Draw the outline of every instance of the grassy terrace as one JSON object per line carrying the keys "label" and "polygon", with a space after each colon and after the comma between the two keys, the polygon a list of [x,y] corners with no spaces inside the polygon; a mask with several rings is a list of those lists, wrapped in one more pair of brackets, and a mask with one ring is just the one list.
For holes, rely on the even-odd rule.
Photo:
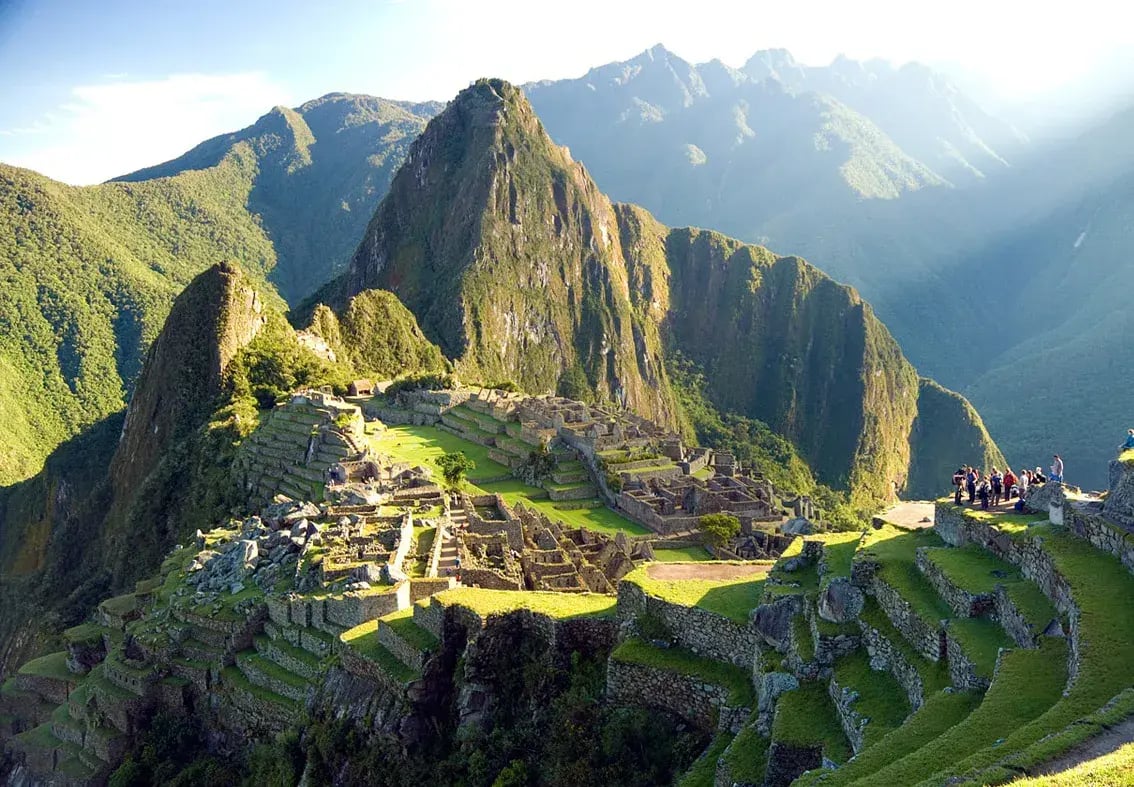
{"label": "grassy terrace", "polygon": [[[649,530],[602,505],[594,508],[559,508],[557,503],[549,500],[545,489],[527,485],[517,479],[510,478],[500,481],[487,480],[510,475],[509,468],[490,459],[487,448],[432,426],[397,425],[368,436],[375,451],[391,456],[398,460],[432,468],[435,478],[441,477],[436,461],[446,453],[461,452],[473,460],[476,466],[468,475],[468,488],[471,493],[500,493],[509,505],[514,506],[520,502],[569,527],[585,527],[594,531],[612,534],[620,530],[632,535],[647,534]],[[570,488],[584,484],[560,485],[560,488]]]}
{"label": "grassy terrace", "polygon": [[839,532],[826,534],[816,537],[808,537],[808,540],[821,540],[824,545],[824,559],[826,570],[820,581],[824,586],[834,579],[842,577],[846,578],[850,577],[853,560],[863,534],[856,532]]}
{"label": "grassy terrace", "polygon": [[378,620],[372,620],[341,633],[340,639],[344,645],[354,651],[358,656],[379,666],[382,671],[400,683],[409,683],[421,677],[416,672],[405,665],[380,643],[377,638]]}
{"label": "grassy terrace", "polygon": [[863,622],[878,630],[910,664],[914,665],[922,681],[926,698],[949,685],[950,679],[947,665],[943,662],[933,662],[920,655],[905,639],[880,608],[874,598],[867,596],[860,618]]}
{"label": "grassy terrace", "polygon": [[751,707],[755,701],[755,694],[747,671],[734,665],[698,656],[682,648],[657,648],[637,638],[632,638],[625,641],[611,653],[611,657],[614,661],[651,667],[688,676],[726,688],[729,692],[728,702],[735,707],[743,706]]}
{"label": "grassy terrace", "polygon": [[965,591],[976,594],[992,594],[998,585],[1003,585],[1014,605],[1034,628],[1040,630],[1058,615],[1054,607],[1035,583],[1025,579],[1017,568],[975,545],[970,544],[959,548],[944,547],[927,550],[927,558],[938,567],[949,580]]}
{"label": "grassy terrace", "polygon": [[1018,649],[1005,654],[996,677],[980,705],[962,721],[917,750],[871,775],[864,783],[914,785],[926,778],[938,784],[945,772],[955,772],[955,765],[969,755],[995,745],[998,741],[1009,738],[1015,730],[1043,714],[1059,699],[1066,681],[1066,642],[1049,639],[1037,650]]}
{"label": "grassy terrace", "polygon": [[[760,604],[765,584],[765,576],[759,574],[724,580],[688,579],[672,580],[659,580],[650,578],[648,564],[629,573],[621,580],[635,584],[647,594],[678,605],[701,608],[722,616],[742,625],[747,624],[749,612]],[[766,560],[761,565],[771,565]]]}
{"label": "grassy terrace", "polygon": [[732,781],[744,784],[759,784],[763,781],[770,741],[759,734],[752,725],[743,727],[733,741],[731,748],[724,754]]}
{"label": "grassy terrace", "polygon": [[799,747],[820,746],[825,756],[837,763],[845,763],[851,754],[850,746],[838,720],[836,711],[827,691],[826,683],[805,680],[796,690],[785,693],[779,698],[772,727],[772,740]]}
{"label": "grassy terrace", "polygon": [[1129,449],[1124,451],[1119,455],[1118,460],[1124,464],[1134,466],[1134,449]]}
{"label": "grassy terrace", "polygon": [[[923,705],[900,726],[874,742],[838,770],[829,773],[818,771],[802,778],[795,784],[805,787],[818,784],[828,787],[850,784],[863,777],[874,773],[926,745],[951,728],[960,723],[980,704],[982,696],[979,692],[963,691],[950,693],[940,692],[929,697]],[[879,784],[871,779],[865,779],[864,784]]]}
{"label": "grassy terrace", "polygon": [[435,650],[438,644],[437,638],[430,632],[413,622],[413,606],[388,614],[380,619],[380,624],[384,623],[390,627],[400,638],[420,652]]}
{"label": "grassy terrace", "polygon": [[1023,779],[1011,783],[1016,787],[1100,787],[1104,785],[1129,785],[1134,783],[1134,743],[1129,743],[1114,752],[1078,765],[1067,771],[1051,776],[1043,776]]}
{"label": "grassy terrace", "polygon": [[841,659],[834,666],[834,678],[839,686],[852,689],[860,695],[852,706],[858,713],[870,720],[865,733],[864,741],[867,747],[901,724],[910,713],[910,705],[905,691],[895,678],[887,671],[882,672],[871,669],[868,656],[862,648]]}
{"label": "grassy terrace", "polygon": [[[952,610],[938,594],[916,565],[916,552],[919,547],[939,548],[944,546],[939,536],[928,529],[909,532],[890,526],[886,526],[878,530],[868,532],[860,549],[861,554],[880,563],[878,576],[897,591],[927,626],[936,627],[943,621],[954,617]],[[1011,647],[1013,643],[999,626],[989,620],[958,618],[949,622],[949,630],[967,655],[973,660],[979,674],[990,678],[994,667],[997,650],[1002,647]]]}
{"label": "grassy terrace", "polygon": [[813,660],[815,656],[814,642],[812,638],[810,627],[804,615],[798,614],[792,618],[792,629],[793,637],[797,650],[797,654],[803,662],[809,662]]}
{"label": "grassy terrace", "polygon": [[655,560],[659,562],[691,562],[708,561],[714,559],[704,547],[694,546],[695,547],[673,548],[656,548],[654,551]]}
{"label": "grassy terrace", "polygon": [[732,733],[726,731],[718,733],[704,753],[699,757],[677,783],[677,787],[713,787],[716,767],[719,758],[733,739]]}
{"label": "grassy terrace", "polygon": [[[1116,558],[1093,547],[1087,542],[1072,535],[1064,528],[1048,524],[1025,527],[1012,520],[1004,522],[997,519],[993,522],[1000,531],[1018,538],[1038,538],[1059,572],[1070,584],[1073,597],[1080,610],[1079,629],[1080,671],[1075,684],[1045,712],[1024,724],[1017,725],[1000,747],[977,753],[957,763],[951,772],[968,773],[1003,760],[1016,767],[1030,767],[1049,759],[1097,732],[1099,726],[1089,718],[1112,699],[1132,687],[1131,667],[1134,659],[1134,578]],[[1065,734],[1052,741],[1039,742],[1044,736],[1066,730]],[[1086,718],[1088,723],[1076,724]]]}
{"label": "grassy terrace", "polygon": [[18,673],[23,675],[36,676],[71,682],[76,682],[80,679],[68,670],[66,662],[68,654],[65,650],[45,655],[27,662],[19,668]]}
{"label": "grassy terrace", "polygon": [[445,606],[459,605],[469,609],[484,618],[497,614],[506,614],[515,610],[524,609],[556,619],[565,619],[613,616],[617,599],[613,596],[587,593],[561,593],[546,591],[516,591],[475,588],[456,588],[440,592],[432,597]]}
{"label": "grassy terrace", "polygon": [[482,484],[478,487],[486,492],[501,494],[510,506],[515,506],[517,502],[522,502],[525,506],[537,509],[551,519],[556,520],[569,527],[585,527],[593,531],[605,533],[612,535],[620,530],[630,535],[640,535],[650,533],[648,529],[630,520],[604,505],[591,508],[560,508],[562,504],[553,502],[546,498],[546,491],[540,488],[528,486],[517,479],[510,479],[505,481]]}
{"label": "grassy terrace", "polygon": [[236,666],[223,667],[221,672],[222,680],[226,683],[257,698],[286,708],[294,712],[302,711],[302,705],[293,699],[278,694],[251,682]]}

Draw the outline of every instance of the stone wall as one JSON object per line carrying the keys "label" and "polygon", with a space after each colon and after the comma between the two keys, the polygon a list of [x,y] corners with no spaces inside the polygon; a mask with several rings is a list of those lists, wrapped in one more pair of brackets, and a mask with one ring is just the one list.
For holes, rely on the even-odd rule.
{"label": "stone wall", "polygon": [[953,583],[945,574],[939,566],[928,557],[927,548],[923,547],[917,550],[916,565],[939,595],[957,615],[964,617],[979,617],[992,611],[995,604],[994,593],[976,594],[964,590]]}
{"label": "stone wall", "polygon": [[897,590],[875,575],[872,580],[870,590],[893,625],[922,656],[933,661],[937,661],[944,657],[945,646],[944,639],[944,630],[940,622],[931,624],[923,620]]}
{"label": "stone wall", "polygon": [[828,692],[834,704],[841,725],[851,745],[853,753],[857,755],[863,749],[865,733],[869,719],[858,713],[854,706],[859,696],[856,690],[849,687],[841,686],[833,676],[828,683]]}
{"label": "stone wall", "polygon": [[859,619],[858,623],[863,635],[863,644],[870,658],[871,667],[875,669],[888,669],[905,691],[912,709],[916,710],[922,706],[925,700],[925,687],[916,666],[907,659],[900,648],[890,641],[886,635]]}
{"label": "stone wall", "polygon": [[805,771],[818,768],[822,765],[823,759],[821,746],[796,746],[773,740],[769,750],[765,774],[764,787],[787,787]]}
{"label": "stone wall", "polygon": [[609,700],[615,703],[661,708],[704,730],[726,729],[737,733],[751,711],[746,708],[733,708],[728,704],[729,690],[694,677],[643,665],[622,662],[612,659],[608,663],[606,693]]}
{"label": "stone wall", "polygon": [[617,614],[621,624],[631,626],[639,614],[652,614],[661,620],[680,646],[705,657],[737,665],[747,670],[754,670],[758,654],[758,636],[751,626],[738,624],[731,620],[703,609],[675,604],[647,595],[639,586],[623,580],[618,586]]}
{"label": "stone wall", "polygon": [[1079,667],[1079,640],[1078,629],[1079,611],[1074,602],[1070,585],[1059,573],[1050,557],[1034,539],[1013,538],[1001,533],[986,523],[965,518],[962,510],[947,504],[937,504],[935,530],[947,542],[955,547],[974,542],[1004,560],[1018,567],[1024,576],[1036,583],[1060,613],[1068,617],[1070,628],[1070,655],[1068,663],[1069,683],[1076,679]]}
{"label": "stone wall", "polygon": [[975,663],[971,660],[958,640],[947,631],[946,636],[946,642],[947,662],[950,674],[951,684],[958,688],[985,691],[990,685],[989,679],[978,674]]}

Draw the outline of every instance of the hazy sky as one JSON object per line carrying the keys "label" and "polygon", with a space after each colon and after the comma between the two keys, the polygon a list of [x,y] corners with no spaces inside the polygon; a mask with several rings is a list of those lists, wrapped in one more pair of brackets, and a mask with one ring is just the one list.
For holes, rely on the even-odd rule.
{"label": "hazy sky", "polygon": [[630,57],[658,42],[694,63],[716,58],[738,67],[757,49],[786,48],[805,64],[825,64],[840,52],[855,58],[954,64],[988,91],[1019,100],[1057,89],[1134,46],[1134,28],[1114,0],[1078,0],[1075,4],[962,0],[929,3],[912,0],[689,2],[590,0],[476,2],[472,0],[341,1],[255,0],[138,1],[134,0],[0,0],[0,162],[29,167],[70,183],[92,183],[174,157],[208,137],[245,126],[276,104],[294,105],[332,91],[362,92],[398,99],[447,99],[478,76],[500,76],[515,82],[579,76],[592,66]]}

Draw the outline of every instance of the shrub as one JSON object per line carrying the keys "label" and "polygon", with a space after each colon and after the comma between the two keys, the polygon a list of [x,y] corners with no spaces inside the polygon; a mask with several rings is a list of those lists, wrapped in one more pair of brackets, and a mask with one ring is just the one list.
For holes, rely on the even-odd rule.
{"label": "shrub", "polygon": [[437,464],[447,485],[451,487],[458,487],[469,471],[475,468],[475,463],[462,452],[446,453],[437,460]]}
{"label": "shrub", "polygon": [[740,523],[738,518],[732,515],[724,513],[702,515],[698,521],[698,528],[707,544],[719,547],[738,535],[740,531]]}

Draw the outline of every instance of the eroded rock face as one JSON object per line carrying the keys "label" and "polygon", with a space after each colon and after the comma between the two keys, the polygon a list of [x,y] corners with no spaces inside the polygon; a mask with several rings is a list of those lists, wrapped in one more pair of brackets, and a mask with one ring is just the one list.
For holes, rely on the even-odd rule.
{"label": "eroded rock face", "polygon": [[814,533],[814,527],[810,521],[802,516],[788,521],[781,527],[784,535],[810,535]]}
{"label": "eroded rock face", "polygon": [[857,618],[862,611],[864,604],[864,596],[861,590],[851,584],[850,580],[845,578],[836,578],[821,591],[818,601],[818,613],[825,620],[837,623],[849,622]]}
{"label": "eroded rock face", "polygon": [[1104,505],[1104,513],[1110,518],[1129,527],[1134,527],[1134,466],[1115,460],[1110,463],[1109,468],[1110,491]]}
{"label": "eroded rock face", "polygon": [[800,614],[801,598],[794,596],[788,596],[769,604],[762,604],[753,611],[751,618],[754,628],[763,641],[780,652],[784,652],[789,648],[791,634],[792,620],[796,614]]}

